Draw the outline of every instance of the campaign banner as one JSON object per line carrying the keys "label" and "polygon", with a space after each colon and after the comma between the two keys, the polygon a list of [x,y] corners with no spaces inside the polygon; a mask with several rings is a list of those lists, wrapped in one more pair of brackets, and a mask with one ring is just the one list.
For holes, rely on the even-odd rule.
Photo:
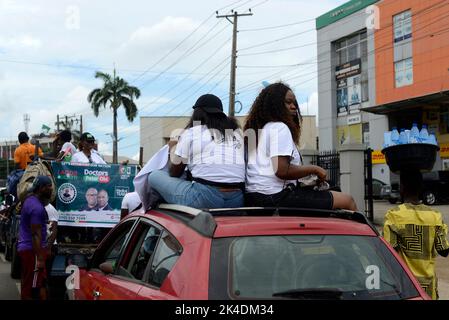
{"label": "campaign banner", "polygon": [[66,226],[85,227],[104,227],[111,228],[117,224],[120,220],[121,205],[122,200],[126,193],[134,191],[133,180],[137,172],[137,167],[132,165],[106,164],[78,164],[74,165],[66,162],[52,162],[52,168],[56,183],[57,194],[56,207],[59,213],[58,225]]}

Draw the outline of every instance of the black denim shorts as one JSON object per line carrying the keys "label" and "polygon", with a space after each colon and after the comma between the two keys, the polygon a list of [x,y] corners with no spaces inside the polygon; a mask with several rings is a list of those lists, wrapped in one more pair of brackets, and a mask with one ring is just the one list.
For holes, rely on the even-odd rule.
{"label": "black denim shorts", "polygon": [[266,207],[294,207],[303,208],[326,209],[333,209],[333,194],[329,191],[316,191],[310,188],[305,188],[294,187],[290,188],[287,188],[278,193],[270,195],[267,195],[259,193],[245,193],[245,206]]}

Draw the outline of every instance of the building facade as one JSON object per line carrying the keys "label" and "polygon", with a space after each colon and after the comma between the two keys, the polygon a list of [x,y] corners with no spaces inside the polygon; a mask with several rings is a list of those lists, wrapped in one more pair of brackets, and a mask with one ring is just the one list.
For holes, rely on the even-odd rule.
{"label": "building facade", "polygon": [[[363,144],[375,150],[380,150],[383,143],[383,132],[388,129],[388,120],[386,116],[363,111],[376,104],[376,85],[375,32],[372,19],[372,6],[379,1],[369,0],[354,0],[324,14],[316,19],[317,37],[318,73],[319,132],[319,151],[338,150],[343,144]],[[373,167],[373,176],[385,182],[390,182],[390,173],[385,163],[376,163]]]}
{"label": "building facade", "polygon": [[[143,149],[143,160],[145,164],[155,153],[169,141],[175,130],[183,129],[187,124],[190,117],[176,117],[172,116],[164,117],[156,117],[144,116],[140,118],[140,144]],[[317,131],[316,124],[316,116],[303,116],[302,131],[300,139],[300,144],[299,148],[302,150],[316,150]],[[236,116],[237,120],[242,128],[246,118],[246,116]]]}
{"label": "building facade", "polygon": [[446,163],[449,138],[448,132],[449,48],[449,36],[445,18],[449,10],[449,1],[440,1],[354,0],[324,14],[316,19],[318,55],[319,126],[320,150],[338,149],[342,144],[362,143],[374,150],[373,166],[373,176],[388,183],[392,177],[380,151],[383,144],[383,133],[393,127],[410,129],[414,121],[421,127],[424,123],[436,134],[441,150],[434,170],[449,169]]}

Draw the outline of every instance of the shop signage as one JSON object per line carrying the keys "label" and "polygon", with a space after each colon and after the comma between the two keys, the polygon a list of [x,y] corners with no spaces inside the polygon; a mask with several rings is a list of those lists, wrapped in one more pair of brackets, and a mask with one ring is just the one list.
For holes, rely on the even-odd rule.
{"label": "shop signage", "polygon": [[350,125],[358,124],[361,123],[361,114],[355,114],[357,115],[348,116],[347,120],[347,124]]}
{"label": "shop signage", "polygon": [[372,164],[386,164],[386,162],[384,154],[379,150],[374,150],[372,153]]}
{"label": "shop signage", "polygon": [[338,80],[350,77],[357,75],[361,73],[361,60],[360,58],[351,61],[342,65],[336,67],[336,73],[335,71],[336,80]]}
{"label": "shop signage", "polygon": [[449,158],[449,143],[445,143],[447,144],[440,144],[440,157],[443,158]]}

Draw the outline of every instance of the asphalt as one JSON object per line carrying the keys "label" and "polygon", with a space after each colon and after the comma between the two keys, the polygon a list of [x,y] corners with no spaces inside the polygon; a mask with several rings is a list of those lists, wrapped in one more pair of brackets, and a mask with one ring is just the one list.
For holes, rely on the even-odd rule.
{"label": "asphalt", "polygon": [[20,300],[20,281],[15,280],[10,277],[10,263],[4,259],[4,255],[0,253],[0,300]]}

